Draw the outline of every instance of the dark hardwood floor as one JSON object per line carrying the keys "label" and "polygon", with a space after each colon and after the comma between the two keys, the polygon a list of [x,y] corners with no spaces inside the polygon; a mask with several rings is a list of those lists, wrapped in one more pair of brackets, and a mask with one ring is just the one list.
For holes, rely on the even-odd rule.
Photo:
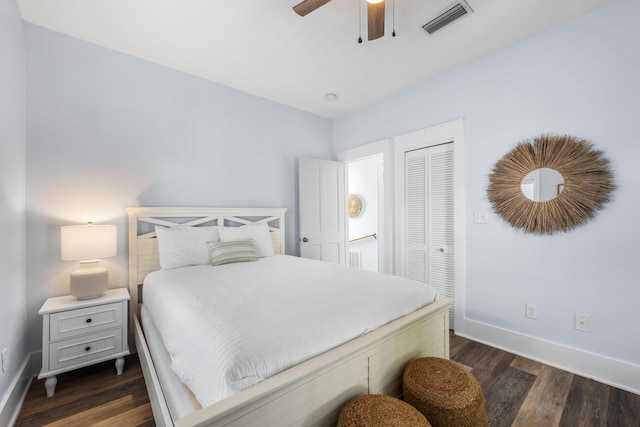
{"label": "dark hardwood floor", "polygon": [[155,425],[142,372],[137,355],[130,355],[125,358],[125,369],[121,376],[116,375],[114,361],[106,362],[59,375],[55,395],[47,399],[43,380],[33,379],[15,425],[25,427],[37,426],[62,427],[117,427],[151,427]]}
{"label": "dark hardwood floor", "polygon": [[[478,343],[450,334],[451,358],[467,367],[478,380],[485,395],[488,426],[561,427],[640,427],[640,396]],[[122,376],[116,376],[113,362],[108,362],[68,373],[59,376],[55,396],[46,398],[43,380],[33,380],[15,426],[124,426],[154,426],[152,414],[139,362],[135,354],[126,358],[125,370]]]}
{"label": "dark hardwood floor", "polygon": [[500,350],[450,334],[450,358],[466,366],[478,381],[485,395],[488,425],[492,427],[505,426],[538,427],[594,427],[598,426],[619,427],[640,427],[640,396]]}

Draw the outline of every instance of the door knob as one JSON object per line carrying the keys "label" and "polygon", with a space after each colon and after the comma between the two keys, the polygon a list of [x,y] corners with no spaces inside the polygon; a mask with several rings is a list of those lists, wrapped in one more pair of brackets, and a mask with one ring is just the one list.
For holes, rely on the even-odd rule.
{"label": "door knob", "polygon": [[306,243],[308,242],[308,238],[305,237],[301,240]]}

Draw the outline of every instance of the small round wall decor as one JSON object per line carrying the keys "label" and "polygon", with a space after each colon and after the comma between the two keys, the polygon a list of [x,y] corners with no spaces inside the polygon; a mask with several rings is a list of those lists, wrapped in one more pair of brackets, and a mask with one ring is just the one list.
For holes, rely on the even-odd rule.
{"label": "small round wall decor", "polygon": [[363,204],[362,200],[359,196],[354,194],[350,194],[348,200],[349,214],[349,218],[354,218],[358,217],[361,213],[363,208]]}

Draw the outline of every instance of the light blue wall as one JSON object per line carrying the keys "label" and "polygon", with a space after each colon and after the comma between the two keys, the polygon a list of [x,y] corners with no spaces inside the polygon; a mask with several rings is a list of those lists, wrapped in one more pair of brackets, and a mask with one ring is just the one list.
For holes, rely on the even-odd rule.
{"label": "light blue wall", "polygon": [[153,64],[26,23],[27,63],[27,183],[28,317],[30,321],[30,350],[39,349],[41,326],[37,311],[47,297],[68,293],[68,275],[76,263],[60,261],[59,227],[64,224],[77,224],[92,220],[98,223],[115,223],[118,227],[118,257],[102,260],[110,271],[110,283],[113,288],[127,284],[126,207],[142,205],[171,206],[288,207],[286,234],[287,253],[297,254],[297,157],[331,158],[331,121],[211,82]]}
{"label": "light blue wall", "polygon": [[[640,324],[638,266],[640,227],[636,214],[640,209],[640,142],[640,79],[640,26],[637,22],[640,6],[638,0],[619,0],[565,25],[430,81],[334,123],[334,150],[338,151],[464,117],[465,131],[466,268],[466,317],[472,320],[640,366],[640,342],[634,326]],[[473,211],[492,212],[486,194],[488,178],[494,163],[518,142],[548,132],[574,135],[588,139],[610,159],[619,187],[612,202],[590,223],[569,233],[548,237],[536,237],[511,229],[495,214],[490,215],[488,224],[472,224]],[[576,331],[573,326],[573,312],[590,313],[592,330],[591,334]],[[524,316],[526,303],[537,304],[538,320],[528,320]]]}
{"label": "light blue wall", "polygon": [[25,237],[25,79],[24,73],[25,59],[25,50],[22,19],[15,0],[0,0],[0,234],[2,241],[0,248],[0,338],[0,350],[8,348],[9,363],[5,374],[0,374],[0,404],[17,374],[27,354],[25,337],[26,333]]}

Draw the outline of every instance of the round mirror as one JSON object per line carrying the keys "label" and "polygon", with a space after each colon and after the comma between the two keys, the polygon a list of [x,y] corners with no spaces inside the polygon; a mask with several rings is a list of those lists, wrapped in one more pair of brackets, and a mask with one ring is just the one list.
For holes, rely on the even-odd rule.
{"label": "round mirror", "polygon": [[537,202],[545,202],[553,199],[561,193],[564,187],[564,178],[559,172],[554,169],[544,167],[536,169],[528,173],[523,180],[521,184],[521,191],[528,199]]}

